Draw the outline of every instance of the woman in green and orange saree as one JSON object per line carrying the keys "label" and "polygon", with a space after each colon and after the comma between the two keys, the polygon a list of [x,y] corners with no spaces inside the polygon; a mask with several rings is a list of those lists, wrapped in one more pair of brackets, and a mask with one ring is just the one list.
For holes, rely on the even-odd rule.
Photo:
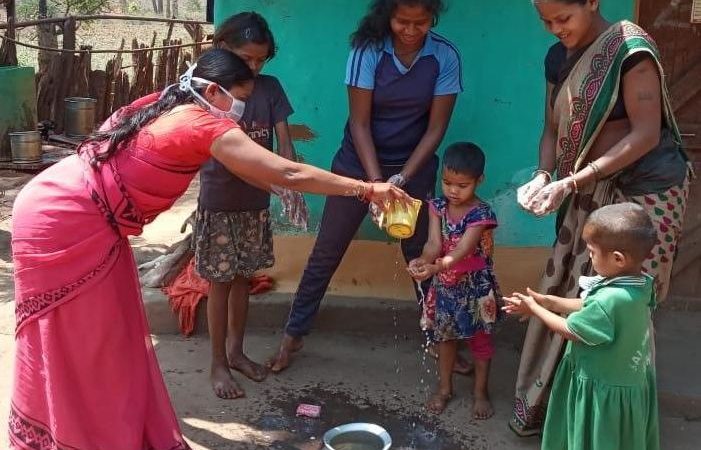
{"label": "woman in green and orange saree", "polygon": [[[557,211],[556,239],[538,291],[565,298],[577,297],[580,291],[579,277],[593,275],[587,246],[581,238],[584,221],[592,211],[604,205],[632,201],[644,207],[655,225],[659,240],[644,264],[644,270],[655,278],[658,302],[666,298],[673,260],[680,235],[691,173],[670,104],[658,51],[653,39],[638,26],[628,21],[609,23],[599,12],[599,0],[532,0],[547,29],[560,40],[549,49],[545,61],[545,72],[547,83],[544,131],[540,143],[539,165],[532,180],[518,189],[518,201],[523,208],[539,217]],[[564,348],[562,338],[549,332],[539,319],[531,317],[525,340],[519,369],[513,418],[509,425],[518,434],[524,436],[539,433],[544,419],[552,378]]]}

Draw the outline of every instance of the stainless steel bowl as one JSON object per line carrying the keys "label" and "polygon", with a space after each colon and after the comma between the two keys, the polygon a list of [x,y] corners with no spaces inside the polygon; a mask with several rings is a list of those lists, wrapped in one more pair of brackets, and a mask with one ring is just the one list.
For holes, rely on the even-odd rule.
{"label": "stainless steel bowl", "polygon": [[382,450],[389,450],[392,444],[391,438],[388,432],[382,427],[376,424],[364,423],[351,423],[347,424],[341,425],[329,430],[324,434],[323,439],[326,450],[337,450],[331,444],[333,440],[345,434],[351,433],[364,432],[372,435],[380,439],[383,444]]}

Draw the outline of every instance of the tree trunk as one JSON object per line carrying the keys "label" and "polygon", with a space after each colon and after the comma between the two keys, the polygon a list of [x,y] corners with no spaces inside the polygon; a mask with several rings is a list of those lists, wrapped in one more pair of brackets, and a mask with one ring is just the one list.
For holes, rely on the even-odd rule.
{"label": "tree trunk", "polygon": [[[58,48],[57,36],[55,32],[55,26],[52,24],[43,24],[37,26],[38,36],[38,44],[43,47]],[[39,72],[45,72],[48,68],[54,53],[48,51],[40,50],[38,52],[38,66]]]}
{"label": "tree trunk", "polygon": [[158,14],[162,14],[164,10],[163,6],[164,6],[163,0],[157,0],[158,6],[158,10],[157,12]]}
{"label": "tree trunk", "polygon": [[128,12],[128,7],[127,0],[120,0],[120,7],[122,14],[127,14]]}
{"label": "tree trunk", "polygon": [[178,18],[179,16],[179,4],[178,6],[179,0],[172,0],[172,17],[174,18]]}
{"label": "tree trunk", "polygon": [[[37,26],[38,38],[38,43],[40,46],[52,48],[58,48],[57,37],[54,24],[42,24]],[[39,73],[44,73],[48,68],[54,55],[52,52],[40,50],[38,52],[38,67]],[[47,0],[39,0],[38,5],[38,17],[41,19],[48,17],[48,13]]]}
{"label": "tree trunk", "polygon": [[165,0],[166,4],[166,6],[165,17],[170,18],[171,16],[171,0]]}
{"label": "tree trunk", "polygon": [[[68,95],[71,83],[73,83],[75,74],[74,73],[75,57],[73,53],[62,53],[60,56],[61,65],[63,72],[63,77],[59,83],[53,106],[52,116],[56,124],[56,131],[63,134],[64,128],[65,111],[64,108],[64,100]],[[76,50],[76,21],[74,17],[68,15],[63,27],[63,49],[68,50]]]}
{"label": "tree trunk", "polygon": [[[17,66],[17,62],[16,47],[14,43],[4,40],[0,44],[0,66]],[[16,20],[15,13],[15,0],[6,0],[5,4],[7,15],[7,20],[8,26],[6,36],[12,39],[16,39],[14,24]]]}

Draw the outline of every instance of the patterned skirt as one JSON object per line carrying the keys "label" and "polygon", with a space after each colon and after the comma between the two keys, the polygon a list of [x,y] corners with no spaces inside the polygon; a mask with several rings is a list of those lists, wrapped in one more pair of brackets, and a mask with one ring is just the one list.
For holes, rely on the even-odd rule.
{"label": "patterned skirt", "polygon": [[[579,289],[578,282],[579,277],[592,275],[592,268],[586,244],[581,237],[586,218],[595,210],[605,205],[626,202],[637,202],[647,211],[657,231],[657,243],[643,265],[643,270],[655,278],[657,302],[663,302],[667,295],[677,243],[679,242],[689,189],[690,174],[682,185],[671,188],[661,193],[627,197],[618,190],[609,179],[583,189],[572,198],[559,230],[552,254],[548,261],[540,286],[540,292],[567,298],[577,298]],[[524,436],[538,434],[543,424],[553,376],[563,353],[564,340],[561,336],[551,332],[540,320],[532,318],[529,323],[522,352],[518,374],[513,417],[509,425],[518,434]]]}
{"label": "patterned skirt", "polygon": [[438,342],[467,339],[472,338],[477,332],[482,331],[489,333],[493,332],[494,325],[501,316],[501,297],[494,273],[491,267],[464,274],[457,280],[447,280],[445,276],[438,275],[434,278],[425,301],[422,306],[421,327],[423,331],[431,333],[432,340]]}
{"label": "patterned skirt", "polygon": [[195,268],[198,274],[209,281],[220,282],[230,282],[237,276],[251,279],[256,271],[274,266],[273,243],[269,210],[248,211],[216,212],[201,209],[197,212],[193,243],[195,254]]}

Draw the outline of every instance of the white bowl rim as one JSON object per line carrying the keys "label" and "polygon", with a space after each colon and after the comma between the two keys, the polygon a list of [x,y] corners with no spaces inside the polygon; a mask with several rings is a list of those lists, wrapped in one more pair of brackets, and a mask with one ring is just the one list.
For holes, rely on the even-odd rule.
{"label": "white bowl rim", "polygon": [[373,434],[382,440],[384,444],[383,450],[389,450],[392,444],[392,439],[388,432],[381,426],[376,424],[360,422],[355,422],[337,426],[327,431],[323,437],[323,442],[327,448],[331,448],[330,444],[333,439],[343,433],[357,431],[364,431]]}

